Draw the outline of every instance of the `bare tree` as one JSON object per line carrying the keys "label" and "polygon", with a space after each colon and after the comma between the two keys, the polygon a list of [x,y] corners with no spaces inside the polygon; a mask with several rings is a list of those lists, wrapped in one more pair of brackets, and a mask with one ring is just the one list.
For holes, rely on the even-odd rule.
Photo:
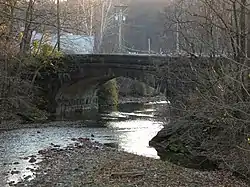
{"label": "bare tree", "polygon": [[99,36],[97,44],[97,51],[100,51],[100,48],[103,42],[104,36],[107,31],[112,24],[114,19],[114,14],[112,15],[111,11],[113,4],[113,0],[102,1],[101,11],[101,15],[99,32]]}
{"label": "bare tree", "polygon": [[57,50],[60,51],[60,33],[61,29],[60,18],[60,0],[57,0]]}
{"label": "bare tree", "polygon": [[[191,64],[184,71],[178,70],[167,72],[167,79],[177,80],[182,85],[187,85],[188,81],[194,86],[191,92],[185,92],[181,89],[174,90],[179,105],[174,105],[180,113],[178,113],[179,128],[181,135],[175,138],[193,148],[190,152],[199,152],[200,156],[205,156],[212,160],[223,160],[226,167],[245,176],[250,176],[249,158],[250,116],[249,99],[250,101],[249,74],[250,64],[247,55],[248,24],[246,19],[249,12],[249,6],[246,0],[206,0],[196,1],[178,0],[172,6],[167,8],[173,11],[166,13],[168,25],[167,29],[174,33],[179,32],[180,38],[180,47],[183,52],[182,55],[190,55],[197,59],[189,62]],[[179,30],[176,29],[176,24],[179,24]],[[203,154],[198,150],[204,150]],[[207,61],[204,66],[205,59]],[[192,121],[191,125],[188,121]]]}
{"label": "bare tree", "polygon": [[33,17],[34,7],[35,0],[29,0],[27,9],[25,15],[25,24],[23,33],[22,40],[20,44],[20,52],[22,55],[27,53],[29,51],[30,47],[30,42],[32,34],[31,22],[33,21]]}

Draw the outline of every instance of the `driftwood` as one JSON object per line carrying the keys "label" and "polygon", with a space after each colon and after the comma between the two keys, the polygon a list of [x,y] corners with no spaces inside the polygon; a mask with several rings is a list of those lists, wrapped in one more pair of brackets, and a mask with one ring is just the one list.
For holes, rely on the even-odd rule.
{"label": "driftwood", "polygon": [[116,172],[111,174],[111,177],[139,177],[144,175],[144,172],[142,171],[137,171],[133,172]]}

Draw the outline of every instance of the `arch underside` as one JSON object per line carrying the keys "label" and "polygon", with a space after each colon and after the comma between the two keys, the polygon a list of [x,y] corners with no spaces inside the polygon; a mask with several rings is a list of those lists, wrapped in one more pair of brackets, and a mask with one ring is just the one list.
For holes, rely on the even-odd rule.
{"label": "arch underside", "polygon": [[[89,90],[90,89],[97,89],[99,85],[101,85],[112,79],[120,77],[124,77],[139,81],[144,83],[149,86],[164,92],[165,85],[163,85],[163,81],[159,79],[153,74],[151,72],[135,71],[118,70],[116,71],[108,69],[106,71],[94,70],[96,71],[91,70],[71,73],[71,80],[69,81],[64,82],[60,89],[58,90],[59,94],[62,93],[67,93],[71,95],[80,95],[77,93],[82,93]],[[58,98],[58,93],[57,96]]]}
{"label": "arch underside", "polygon": [[[164,93],[166,85],[162,84],[161,80],[157,77],[155,71],[144,71],[143,69],[139,69],[134,70],[121,68],[80,68],[76,70],[78,71],[74,71],[67,73],[70,78],[60,83],[60,86],[57,86],[58,90],[55,90],[56,93],[54,99],[55,107],[57,108],[59,101],[67,100],[77,98],[85,98],[91,95],[96,95],[96,92],[99,86],[103,84],[112,79],[119,77],[124,77],[133,79],[144,83],[149,86],[154,88],[163,93]],[[52,111],[56,111],[54,108]]]}
{"label": "arch underside", "polygon": [[[105,57],[106,60],[100,60],[100,58],[92,59],[80,57],[77,60],[75,57],[68,61],[69,66],[66,73],[69,75],[70,79],[63,82],[52,91],[57,93],[53,100],[59,99],[62,92],[70,95],[75,96],[88,92],[88,90],[96,90],[98,86],[116,77],[125,77],[141,81],[163,93],[166,91],[166,95],[169,100],[184,95],[182,92],[191,92],[188,90],[196,88],[193,86],[189,86],[190,82],[194,84],[193,77],[189,81],[191,75],[196,75],[193,69],[206,68],[208,64],[206,59],[174,58],[169,58],[159,59],[160,63],[153,63],[152,60],[136,57],[137,60],[133,59],[128,59],[121,56],[122,62],[113,57],[111,59]],[[190,76],[185,77],[185,73]]]}

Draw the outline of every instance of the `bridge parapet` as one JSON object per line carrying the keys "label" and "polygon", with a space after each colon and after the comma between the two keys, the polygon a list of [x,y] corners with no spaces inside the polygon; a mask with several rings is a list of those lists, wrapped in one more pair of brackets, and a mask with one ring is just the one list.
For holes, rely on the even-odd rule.
{"label": "bridge parapet", "polygon": [[117,64],[136,65],[159,65],[161,64],[169,58],[169,57],[164,56],[150,55],[142,55],[144,56],[138,55],[129,55],[109,54],[92,54],[80,55],[74,54],[72,55],[66,55],[61,59],[65,62],[70,63],[82,64],[83,63],[95,63],[102,64],[100,63]]}

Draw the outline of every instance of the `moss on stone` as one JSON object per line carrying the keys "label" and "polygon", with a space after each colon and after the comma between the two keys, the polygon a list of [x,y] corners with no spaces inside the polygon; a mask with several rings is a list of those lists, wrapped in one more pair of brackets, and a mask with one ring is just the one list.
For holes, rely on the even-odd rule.
{"label": "moss on stone", "polygon": [[99,110],[116,110],[118,105],[118,91],[117,86],[116,79],[113,79],[109,81],[102,85],[101,86],[97,94],[98,96],[98,100]]}

